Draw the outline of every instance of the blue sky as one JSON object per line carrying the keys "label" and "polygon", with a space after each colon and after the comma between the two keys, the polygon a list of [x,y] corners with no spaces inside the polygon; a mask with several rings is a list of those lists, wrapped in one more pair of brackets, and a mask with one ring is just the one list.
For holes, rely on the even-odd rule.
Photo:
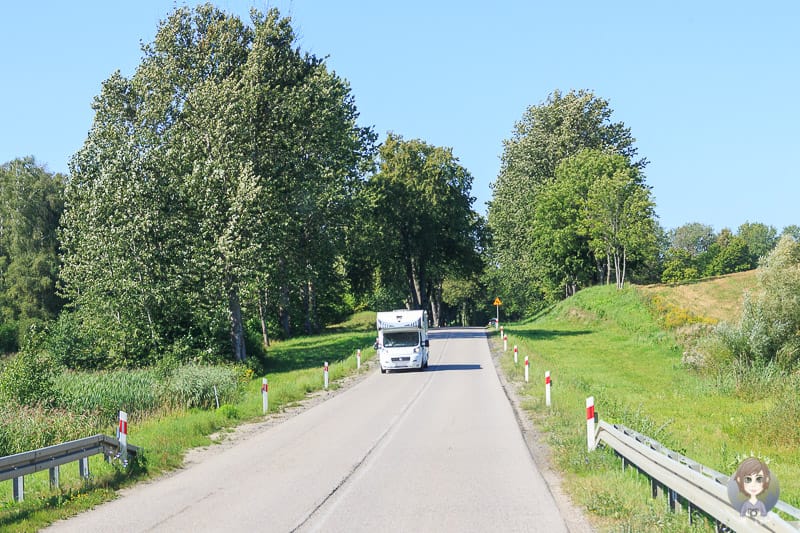
{"label": "blue sky", "polygon": [[[382,139],[388,131],[450,148],[472,175],[476,209],[484,215],[499,168],[503,145],[527,107],[543,103],[554,90],[588,89],[609,102],[614,118],[630,127],[641,156],[651,161],[645,172],[656,202],[660,222],[667,230],[692,221],[734,230],[744,222],[762,222],[778,229],[800,222],[800,166],[800,2],[764,0],[759,2],[717,1],[505,1],[334,1],[219,0],[215,5],[248,20],[249,7],[275,7],[292,18],[301,49],[326,58],[330,68],[349,81],[363,125],[373,126]],[[47,1],[5,2],[0,9],[0,73],[0,163],[31,154],[51,171],[67,172],[69,158],[82,145],[93,118],[90,106],[101,85],[116,69],[130,77],[141,60],[140,43],[152,41],[159,23],[177,3],[170,1]]]}

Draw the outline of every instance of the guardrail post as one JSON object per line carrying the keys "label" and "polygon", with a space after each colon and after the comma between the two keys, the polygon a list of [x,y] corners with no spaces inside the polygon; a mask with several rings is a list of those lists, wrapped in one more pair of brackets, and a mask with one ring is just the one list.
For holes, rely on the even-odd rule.
{"label": "guardrail post", "polygon": [[89,463],[89,457],[84,457],[78,460],[79,472],[79,476],[84,479],[88,480],[90,476]]}
{"label": "guardrail post", "polygon": [[329,366],[327,360],[324,364],[324,389],[327,390],[329,385]]}
{"label": "guardrail post", "polygon": [[57,466],[49,468],[49,480],[51,489],[60,487],[59,486],[60,467]]}
{"label": "guardrail post", "polygon": [[268,398],[268,382],[267,378],[262,378],[262,385],[261,389],[262,395],[262,407],[263,415],[267,413],[269,409]]}
{"label": "guardrail post", "polygon": [[546,402],[546,406],[551,406],[551,380],[550,371],[545,371],[545,390]]}
{"label": "guardrail post", "polygon": [[528,383],[529,381],[529,359],[527,355],[525,356],[524,365],[524,372],[525,382]]}
{"label": "guardrail post", "polygon": [[678,495],[676,491],[672,489],[669,489],[668,494],[669,507],[672,512],[676,512],[676,507],[680,508],[679,507]]}
{"label": "guardrail post", "polygon": [[596,447],[595,423],[594,396],[586,398],[586,412],[587,434],[587,443],[588,451],[593,451]]}
{"label": "guardrail post", "polygon": [[24,478],[21,476],[13,479],[13,497],[14,501],[20,502],[24,500]]}

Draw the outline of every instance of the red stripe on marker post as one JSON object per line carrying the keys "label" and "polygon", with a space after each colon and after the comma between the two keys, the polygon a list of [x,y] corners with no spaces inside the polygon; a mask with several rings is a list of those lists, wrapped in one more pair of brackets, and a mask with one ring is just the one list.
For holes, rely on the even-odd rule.
{"label": "red stripe on marker post", "polygon": [[526,354],[524,362],[525,382],[529,382],[529,358]]}
{"label": "red stripe on marker post", "polygon": [[269,387],[267,378],[262,378],[262,385],[261,389],[262,395],[262,414],[266,414],[269,410],[268,397],[268,393]]}
{"label": "red stripe on marker post", "polygon": [[546,371],[545,374],[545,385],[546,401],[546,405],[549,406],[551,405],[551,399],[550,388],[551,382],[550,371]]}
{"label": "red stripe on marker post", "polygon": [[595,427],[594,397],[588,397],[586,400],[586,411],[587,433],[587,445],[588,451],[592,451],[596,448]]}
{"label": "red stripe on marker post", "polygon": [[120,458],[122,461],[123,465],[127,466],[128,459],[127,454],[127,442],[128,428],[127,413],[123,411],[119,411],[118,437]]}

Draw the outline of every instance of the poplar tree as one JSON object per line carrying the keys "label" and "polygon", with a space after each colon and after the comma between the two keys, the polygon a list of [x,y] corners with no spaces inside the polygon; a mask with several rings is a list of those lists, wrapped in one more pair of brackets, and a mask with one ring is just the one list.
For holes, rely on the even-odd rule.
{"label": "poplar tree", "polygon": [[346,82],[327,70],[323,61],[296,48],[292,25],[275,10],[251,13],[251,26],[207,4],[193,9],[179,7],[161,24],[153,42],[143,47],[143,60],[130,80],[115,72],[94,102],[95,120],[85,144],[73,159],[64,224],[64,289],[88,334],[107,350],[111,364],[140,364],[166,349],[192,358],[226,351],[237,362],[246,359],[245,328],[248,312],[301,308],[309,317],[315,314],[318,279],[335,269],[342,247],[342,213],[347,212],[348,190],[360,181],[360,163],[371,154],[372,131],[356,126],[357,112]]}

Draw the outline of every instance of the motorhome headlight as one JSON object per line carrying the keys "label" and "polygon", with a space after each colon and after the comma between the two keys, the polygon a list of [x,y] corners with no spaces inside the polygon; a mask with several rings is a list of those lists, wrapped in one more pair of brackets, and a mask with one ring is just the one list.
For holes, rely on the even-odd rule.
{"label": "motorhome headlight", "polygon": [[418,353],[420,352],[420,347],[418,346],[414,348],[413,349],[413,353],[417,354]]}

